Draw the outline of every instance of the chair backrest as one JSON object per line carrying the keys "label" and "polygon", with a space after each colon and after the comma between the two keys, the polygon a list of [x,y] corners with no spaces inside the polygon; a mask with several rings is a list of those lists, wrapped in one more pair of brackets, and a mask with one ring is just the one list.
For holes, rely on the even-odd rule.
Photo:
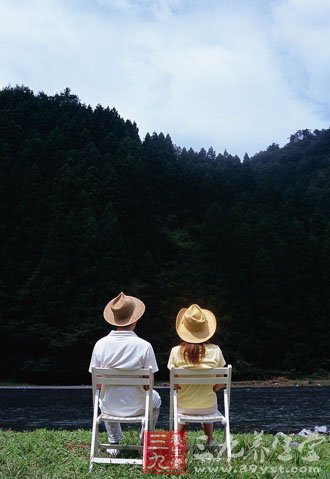
{"label": "chair backrest", "polygon": [[[92,378],[93,400],[93,404],[95,409],[95,403],[98,403],[100,395],[100,390],[112,386],[147,386],[146,391],[145,409],[148,426],[152,427],[152,400],[153,376],[152,367],[147,368],[137,369],[104,368],[92,368]],[[102,386],[100,388],[96,386]]]}
{"label": "chair backrest", "polygon": [[172,367],[170,371],[170,383],[171,395],[175,385],[192,384],[223,384],[225,388],[228,399],[228,407],[230,404],[231,376],[232,372],[232,366],[228,364],[228,366],[220,368],[208,368],[210,369],[202,368],[178,368]]}
{"label": "chair backrest", "polygon": [[93,396],[97,385],[106,386],[148,386],[149,390],[152,390],[153,386],[153,377],[152,368],[150,367],[147,369],[131,369],[109,368],[98,368],[92,367],[92,378]]}

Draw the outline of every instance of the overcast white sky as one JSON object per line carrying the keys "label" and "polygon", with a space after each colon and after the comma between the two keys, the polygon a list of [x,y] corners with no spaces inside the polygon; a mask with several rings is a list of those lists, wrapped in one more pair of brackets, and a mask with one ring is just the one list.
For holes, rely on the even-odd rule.
{"label": "overcast white sky", "polygon": [[227,150],[242,157],[246,151],[250,156],[275,142],[284,145],[292,133],[304,128],[315,129],[328,128],[330,124],[330,0],[0,0],[0,87],[19,84],[52,95],[69,87],[85,104],[115,107],[122,117],[137,122],[142,140],[147,132],[168,132],[176,145],[196,149],[213,147],[217,153]]}

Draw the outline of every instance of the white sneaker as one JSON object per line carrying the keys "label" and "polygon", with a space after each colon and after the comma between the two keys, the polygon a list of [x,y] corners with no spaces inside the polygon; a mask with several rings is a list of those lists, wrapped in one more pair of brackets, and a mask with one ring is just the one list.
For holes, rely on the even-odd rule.
{"label": "white sneaker", "polygon": [[116,448],[108,448],[107,450],[106,448],[106,452],[112,457],[116,457],[119,456],[120,452],[120,450]]}

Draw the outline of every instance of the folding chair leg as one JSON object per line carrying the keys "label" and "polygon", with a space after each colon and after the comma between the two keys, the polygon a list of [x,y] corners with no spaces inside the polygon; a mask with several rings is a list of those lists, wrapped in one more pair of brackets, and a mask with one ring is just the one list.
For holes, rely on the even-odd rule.
{"label": "folding chair leg", "polygon": [[150,431],[148,430],[153,430],[153,416],[152,397],[151,390],[149,389],[146,395],[145,407],[145,411],[144,430]]}
{"label": "folding chair leg", "polygon": [[98,411],[98,399],[99,395],[97,393],[94,402],[93,420],[92,431],[91,447],[90,456],[90,462],[89,471],[91,471],[92,470],[94,457],[98,454],[99,446],[99,425],[97,421]]}
{"label": "folding chair leg", "polygon": [[98,452],[98,431],[99,427],[98,424],[94,423],[93,425],[92,432],[91,448],[90,457],[90,470],[92,469],[93,465],[93,461]]}
{"label": "folding chair leg", "polygon": [[[178,391],[174,390],[173,395],[173,411],[172,409],[173,417],[173,429],[176,434],[177,433],[179,429],[178,413],[177,396],[177,392]],[[175,465],[179,463],[180,456],[179,445],[177,444],[173,447],[175,447],[174,453],[174,457]]]}
{"label": "folding chair leg", "polygon": [[225,417],[226,421],[225,426],[225,439],[226,443],[227,455],[228,462],[232,461],[231,460],[231,440],[230,435],[229,416],[229,407],[227,391],[226,389],[224,392],[224,397]]}
{"label": "folding chair leg", "polygon": [[174,391],[173,396],[173,420],[174,432],[178,432],[178,414],[177,397],[177,393],[178,392]]}
{"label": "folding chair leg", "polygon": [[228,462],[232,461],[231,460],[231,444],[230,433],[229,424],[226,424],[225,429],[225,438],[226,442],[227,454]]}

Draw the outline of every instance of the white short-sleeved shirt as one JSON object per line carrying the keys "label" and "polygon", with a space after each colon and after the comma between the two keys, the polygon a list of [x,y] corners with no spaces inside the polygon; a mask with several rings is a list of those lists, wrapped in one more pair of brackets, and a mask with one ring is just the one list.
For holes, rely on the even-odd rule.
{"label": "white short-sleeved shirt", "polygon": [[[148,368],[151,366],[153,373],[157,372],[158,368],[154,352],[150,343],[137,336],[133,331],[111,331],[108,335],[102,338],[95,344],[89,368],[90,373],[93,367],[133,369]],[[145,406],[145,392],[142,386],[117,386],[107,388],[100,401],[100,405],[102,412],[114,415],[129,416],[134,416],[143,413]]]}

